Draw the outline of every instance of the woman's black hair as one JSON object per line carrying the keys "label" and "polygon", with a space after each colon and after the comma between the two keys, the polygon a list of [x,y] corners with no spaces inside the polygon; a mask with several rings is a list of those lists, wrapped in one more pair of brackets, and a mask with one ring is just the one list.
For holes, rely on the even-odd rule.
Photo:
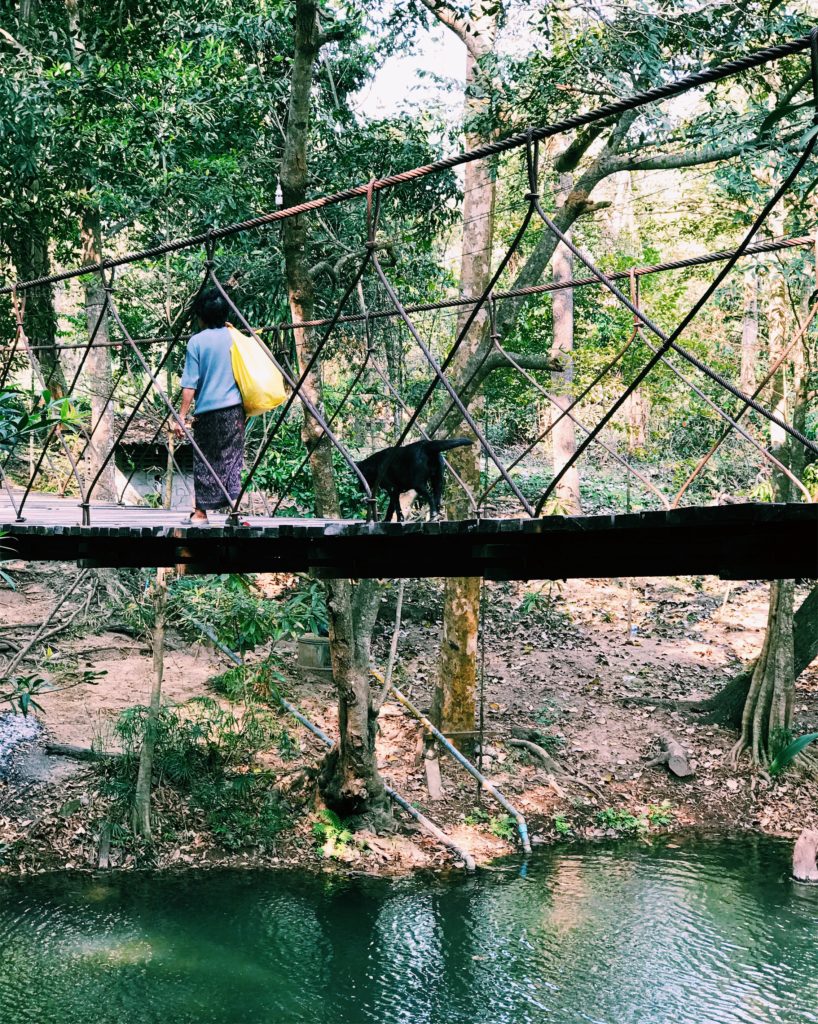
{"label": "woman's black hair", "polygon": [[229,312],[229,304],[216,288],[211,288],[203,291],[196,298],[193,305],[193,312],[204,324],[206,328],[219,328],[224,326]]}

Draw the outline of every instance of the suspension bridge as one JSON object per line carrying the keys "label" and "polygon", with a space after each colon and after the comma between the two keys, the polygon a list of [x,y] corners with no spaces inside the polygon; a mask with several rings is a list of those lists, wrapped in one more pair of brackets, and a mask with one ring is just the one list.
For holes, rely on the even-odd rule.
{"label": "suspension bridge", "polygon": [[[314,571],[327,577],[480,576],[502,579],[694,574],[714,574],[729,578],[818,578],[818,507],[784,454],[787,448],[818,457],[818,443],[764,402],[764,390],[804,341],[818,309],[817,303],[751,393],[743,390],[682,343],[682,336],[739,262],[755,255],[814,247],[814,237],[763,238],[767,219],[814,157],[817,115],[790,170],[772,191],[737,248],[608,274],[564,232],[545,207],[540,192],[540,142],[794,55],[809,53],[814,106],[818,110],[818,36],[806,37],[763,50],[559,122],[538,127],[464,153],[228,226],[44,277],[2,286],[15,324],[13,337],[0,350],[0,393],[23,375],[43,394],[55,389],[70,401],[83,390],[84,374],[100,349],[119,350],[121,361],[95,421],[49,421],[38,434],[1,450],[0,530],[7,553],[28,560],[75,560],[86,566],[130,567],[178,565],[189,572]],[[254,337],[285,378],[289,396],[249,455],[241,493],[207,529],[180,525],[177,511],[133,502],[132,473],[117,486],[118,500],[100,496],[102,483],[149,409],[155,426],[149,444],[162,444],[175,424],[221,486],[177,410],[177,395],[166,385],[190,331],[188,306],[169,332],[135,338],[120,307],[119,268],[147,268],[158,258],[187,250],[202,252],[199,290],[213,287],[227,303],[232,323]],[[404,303],[381,255],[378,227],[382,199],[421,178],[516,149],[524,158],[526,189],[519,197],[519,224],[482,294],[420,304]],[[508,300],[532,301],[564,288],[596,288],[612,296],[633,318],[633,330],[618,352],[523,451],[504,458],[470,407],[479,372],[489,362],[518,373],[549,405],[559,406],[554,397],[509,349],[497,329],[497,307]],[[227,239],[335,205],[366,201],[364,251],[330,317],[254,328],[217,270],[219,247]],[[469,513],[452,522],[377,523],[375,497],[338,427],[347,403],[365,378],[381,389],[381,400],[398,411],[395,444],[426,437],[452,419],[478,443],[486,468],[478,486],[469,486],[448,464],[449,486],[461,488]],[[724,426],[677,494],[668,493],[605,438],[603,431],[644,380],[659,367],[675,376]],[[277,497],[259,482],[261,468],[296,402],[362,492],[366,520],[302,518],[286,508],[286,483]],[[692,483],[725,440],[744,443],[765,470],[786,480],[796,502],[682,506]],[[553,498],[566,473],[593,445],[607,455],[656,508],[588,516],[553,515]],[[97,278],[101,298],[84,344],[44,344],[33,332],[25,312],[32,295],[79,278]],[[585,271],[583,278],[501,290],[502,277],[535,224],[568,249]],[[639,284],[646,276],[713,265],[718,271],[676,326],[667,332],[642,308]],[[363,332],[363,354],[341,400],[330,413],[304,383],[338,342],[338,332],[353,325]],[[420,399],[410,405],[380,361],[372,332],[379,321],[395,322],[429,379]],[[562,417],[570,418],[581,440],[574,453],[536,496],[521,480],[520,468]],[[643,357],[628,383],[590,427],[581,403],[620,370],[626,351]],[[478,318],[488,318],[488,343],[469,379],[455,381],[450,368]],[[441,309],[459,312],[457,335],[443,355],[419,318]],[[303,366],[287,358],[284,337],[298,329],[311,330],[316,340]],[[362,282],[373,282],[384,306],[350,312],[350,301],[363,295]],[[781,439],[772,449],[753,424],[761,421]],[[113,407],[123,410],[110,431]]]}

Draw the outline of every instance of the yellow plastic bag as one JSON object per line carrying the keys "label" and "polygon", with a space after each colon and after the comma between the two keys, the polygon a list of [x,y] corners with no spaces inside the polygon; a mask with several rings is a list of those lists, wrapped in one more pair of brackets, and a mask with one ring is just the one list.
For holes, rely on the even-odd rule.
{"label": "yellow plastic bag", "polygon": [[285,401],[286,395],[283,376],[255,338],[244,335],[231,325],[227,325],[232,339],[231,354],[232,366],[235,379],[242,396],[245,414],[248,418],[274,409]]}

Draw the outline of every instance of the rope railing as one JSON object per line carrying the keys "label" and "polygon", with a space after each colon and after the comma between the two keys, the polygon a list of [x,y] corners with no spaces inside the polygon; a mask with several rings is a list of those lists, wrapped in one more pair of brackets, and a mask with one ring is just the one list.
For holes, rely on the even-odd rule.
{"label": "rope railing", "polygon": [[[793,473],[738,421],[750,409],[816,455],[818,445],[757,399],[775,369],[752,394],[747,394],[678,340],[742,258],[815,244],[811,237],[755,240],[768,217],[815,152],[817,135],[814,128],[795,164],[756,217],[738,248],[605,273],[544,210],[538,189],[540,141],[768,63],[810,49],[813,75],[818,80],[818,34],[767,49],[549,125],[531,129],[454,156],[234,224],[85,266],[0,288],[0,294],[11,294],[17,328],[12,343],[1,348],[0,389],[10,377],[22,347],[44,392],[60,369],[58,359],[47,377],[40,369],[37,351],[77,350],[79,356],[65,389],[68,397],[76,390],[94,348],[118,349],[131,355],[139,386],[112,444],[99,452],[94,445],[102,414],[88,429],[80,422],[76,432],[85,439],[77,454],[66,441],[59,423],[51,424],[18,503],[12,501],[18,521],[57,439],[71,468],[62,493],[72,477],[78,483],[83,525],[90,525],[93,494],[149,395],[156,395],[164,411],[153,442],[174,422],[224,499],[230,525],[238,523],[241,506],[296,401],[317,427],[314,444],[327,443],[357,480],[366,503],[368,519],[374,517],[379,480],[370,485],[335,426],[367,373],[375,373],[405,417],[399,424],[396,446],[403,445],[412,432],[429,441],[437,431],[465,423],[498,473],[476,496],[447,460],[445,466],[465,493],[474,516],[482,516],[489,496],[502,482],[528,517],[541,515],[552,492],[592,443],[597,443],[667,509],[669,498],[599,435],[626,400],[657,366],[664,366],[727,425],[721,440],[734,431],[811,501],[809,492]],[[177,396],[165,393],[159,376],[178,351],[190,310],[178,317],[169,335],[134,337],[118,307],[113,278],[115,267],[198,246],[204,247],[204,268],[194,299],[207,285],[227,303],[231,321],[252,337],[285,380],[289,393],[261,438],[237,496],[233,499],[176,408]],[[479,294],[410,305],[403,302],[380,257],[377,230],[380,193],[434,173],[523,147],[528,188],[518,226]],[[215,253],[219,240],[356,198],[366,198],[366,249],[331,316],[254,329],[215,270]],[[632,335],[567,405],[557,400],[504,344],[496,330],[496,302],[599,285],[635,317]],[[496,357],[557,409],[547,428],[508,465],[468,407],[482,383],[486,361]],[[31,290],[83,275],[97,274],[104,292],[86,342],[80,345],[31,345],[24,326],[25,295]],[[696,268],[719,263],[723,266],[670,334],[641,309],[633,282],[650,274]],[[588,269],[589,276],[502,290],[498,286],[538,221]],[[431,375],[411,408],[376,360],[370,332],[371,323],[386,318],[396,320]],[[330,414],[310,391],[310,377],[327,357],[342,325],[363,324],[367,337],[366,353]],[[585,435],[570,459],[557,471],[535,505],[511,474],[564,417]],[[586,426],[575,410],[636,344],[647,347],[651,355],[593,427]],[[303,366],[292,368],[263,337],[301,329],[321,329],[321,336],[309,338]],[[458,312],[453,341],[444,349],[415,324],[415,315],[449,309]],[[730,413],[673,365],[672,353],[742,404],[737,416]],[[382,309],[345,312],[350,296],[371,278],[387,300]],[[264,507],[275,516],[290,484],[307,465],[315,448],[311,446],[300,460],[271,510],[263,492]],[[131,370],[123,361],[104,404],[110,413]],[[158,344],[165,346],[155,366],[146,358],[143,347]],[[486,317],[492,330],[488,342],[474,330],[481,317]],[[79,467],[90,454],[92,479],[83,481]],[[97,336],[109,320],[120,337]],[[5,488],[13,447],[0,470]],[[631,299],[617,285],[624,279],[631,279]],[[135,473],[133,468],[118,497],[121,503]],[[792,351],[795,342],[777,359],[777,368]],[[652,345],[643,329],[659,339]],[[806,334],[814,312],[798,336]]]}
{"label": "rope railing", "polygon": [[[665,262],[637,266],[624,270],[610,272],[606,275],[613,282],[628,280],[632,274],[639,277],[671,271],[693,269],[730,259],[736,250],[727,249]],[[368,316],[371,321],[399,318],[399,314],[392,308],[380,308],[364,313],[345,314],[335,319],[331,317],[286,322],[255,328],[259,334],[300,329],[325,327],[334,321],[336,325],[362,324]],[[599,287],[601,283],[596,277],[588,276],[505,290],[495,290],[491,298],[498,301],[537,296],[567,289],[577,289],[594,286]],[[753,244],[743,251],[741,258],[813,246],[816,240],[810,236],[795,236],[787,238],[771,240]],[[461,297],[405,305],[408,314],[435,312],[450,309],[458,309],[479,303],[480,297]],[[33,351],[71,351],[84,349],[87,343],[30,345]],[[133,339],[139,345],[153,345],[166,344],[171,336],[160,335]],[[92,347],[119,349],[127,346],[126,342],[114,339],[105,342],[96,342]],[[14,351],[13,345],[0,346],[0,354]]]}
{"label": "rope railing", "polygon": [[[136,417],[144,401],[154,388],[157,377],[170,358],[180,340],[187,321],[185,317],[180,317],[178,329],[172,336],[157,366],[149,376],[147,385],[143,386],[136,402],[129,411],[124,423],[120,429],[107,457],[110,460]],[[106,468],[107,462],[98,468],[89,488],[87,499],[82,505],[83,525],[90,525],[90,496]],[[173,414],[181,426],[186,437],[192,438],[191,434],[174,409]],[[207,279],[204,275],[195,293],[194,298],[200,293]]]}
{"label": "rope railing", "polygon": [[10,294],[15,287],[19,292],[33,287],[57,283],[90,273],[109,270],[123,265],[205,245],[229,237],[357,198],[361,198],[478,160],[494,156],[623,114],[660,101],[674,98],[694,89],[728,79],[741,72],[810,50],[814,43],[812,34],[762,49],[711,68],[687,75],[675,81],[610,102],[585,113],[573,115],[548,125],[530,128],[494,142],[483,144],[468,151],[319,197],[294,206],[270,212],[233,224],[208,230],[189,237],[169,241],[124,255],[11,285],[0,287],[0,294]]}
{"label": "rope railing", "polygon": [[[776,358],[754,390],[752,397],[757,398],[766,387],[797,346],[802,343],[810,327],[818,314],[818,303],[813,303],[807,316],[790,342]],[[732,433],[732,425],[728,425],[716,440],[706,454],[702,457],[684,482],[673,500],[671,507],[676,508],[684,495],[724,442]],[[737,422],[751,407],[746,401],[734,416]],[[795,480],[797,488],[803,493],[805,489],[787,468],[786,474],[791,481]],[[807,491],[807,500],[811,500],[811,495]]]}
{"label": "rope railing", "polygon": [[[802,153],[788,174],[753,222],[742,243],[673,331],[669,335],[633,304],[629,299],[559,228],[543,209],[538,198],[534,199],[537,213],[548,228],[591,272],[612,294],[661,340],[662,344],[610,408],[561,469],[557,472],[538,503],[537,513],[541,514],[545,502],[564,476],[637,386],[645,379],[671,348],[687,358],[691,355],[676,342],[706,304],[735,265],[774,208],[788,191],[813,153],[818,137],[813,131]],[[818,454],[818,446],[795,429],[728,382],[721,376],[707,368],[710,377],[746,402],[755,410],[779,426],[806,447]],[[701,369],[706,365],[695,359],[694,365]]]}
{"label": "rope railing", "polygon": [[[316,347],[297,381],[276,357],[245,318],[214,273],[211,265],[208,271],[210,279],[242,326],[258,343],[265,354],[282,375],[292,392],[285,403],[274,427],[261,447],[236,500],[231,506],[230,518],[234,521],[238,518],[238,509],[257,469],[275,437],[286,414],[296,396],[355,475],[367,499],[368,518],[374,517],[375,500],[368,482],[351,455],[329,426],[323,414],[303,391],[303,386],[310,371],[320,356],[331,335],[335,324],[330,324],[322,339]],[[347,289],[338,307],[338,315],[355,288],[371,256],[369,251],[353,282]]]}

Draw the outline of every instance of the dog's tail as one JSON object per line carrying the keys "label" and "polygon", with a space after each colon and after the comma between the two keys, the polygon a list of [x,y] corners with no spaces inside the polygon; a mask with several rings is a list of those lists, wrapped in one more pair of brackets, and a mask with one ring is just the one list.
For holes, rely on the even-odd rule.
{"label": "dog's tail", "polygon": [[439,453],[460,447],[472,445],[474,443],[472,439],[465,437],[458,437],[444,440],[431,440],[427,442],[430,450],[435,453]]}

